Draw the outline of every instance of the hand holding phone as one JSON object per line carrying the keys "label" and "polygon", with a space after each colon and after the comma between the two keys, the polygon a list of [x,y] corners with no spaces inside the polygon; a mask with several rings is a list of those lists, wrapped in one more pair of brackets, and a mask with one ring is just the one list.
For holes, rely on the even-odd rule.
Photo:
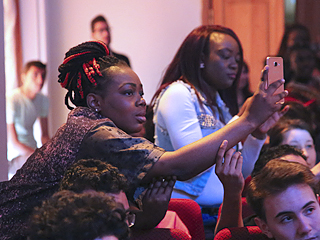
{"label": "hand holding phone", "polygon": [[[283,75],[283,61],[282,57],[267,57],[266,62],[266,63],[269,67],[268,74],[267,83],[268,88],[269,86],[269,85],[276,81],[284,78]],[[284,85],[282,85],[274,92],[274,96],[275,95],[284,91]],[[278,102],[283,103],[284,103],[284,99],[282,99]]]}

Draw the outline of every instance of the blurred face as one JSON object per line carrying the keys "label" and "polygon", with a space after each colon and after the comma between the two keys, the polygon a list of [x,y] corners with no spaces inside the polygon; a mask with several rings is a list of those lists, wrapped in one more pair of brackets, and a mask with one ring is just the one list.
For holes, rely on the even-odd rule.
{"label": "blurred face", "polygon": [[146,103],[143,97],[143,88],[139,78],[129,67],[111,67],[109,70],[112,80],[108,84],[100,102],[100,113],[104,116],[109,118],[115,123],[117,127],[129,134],[135,134],[141,131],[146,120],[145,113],[146,115]]}
{"label": "blurred face", "polygon": [[310,134],[307,130],[299,129],[293,129],[288,131],[283,134],[283,140],[281,144],[287,144],[295,147],[303,151],[303,153],[307,158],[307,163],[309,167],[310,168],[311,168],[315,165],[316,161],[316,153],[314,143],[312,138]]}
{"label": "blurred face", "polygon": [[46,72],[45,70],[34,66],[31,66],[27,73],[22,74],[22,80],[23,86],[22,86],[26,91],[31,96],[35,97],[36,94],[40,92],[43,86],[45,78]]}
{"label": "blurred face", "polygon": [[110,43],[110,33],[108,24],[106,22],[100,21],[95,23],[94,28],[92,34],[92,38],[96,40],[99,40],[103,42],[107,45],[111,44]]}
{"label": "blurred face", "polygon": [[290,58],[290,65],[295,74],[296,78],[299,79],[304,79],[308,80],[312,77],[312,73],[315,67],[315,60],[314,56],[311,51],[312,50],[305,49],[301,49],[295,51],[291,53]]}
{"label": "blurred face", "polygon": [[243,67],[241,73],[238,84],[238,89],[242,89],[248,84],[249,80],[249,75],[248,71],[244,68]]}
{"label": "blurred face", "polygon": [[203,77],[205,81],[208,85],[212,87],[216,90],[224,89],[230,87],[234,82],[238,71],[240,58],[239,47],[235,39],[234,39],[229,35],[222,33],[215,32],[210,35],[209,51],[208,56],[204,56],[204,62]]}
{"label": "blurred face", "polygon": [[287,42],[287,47],[298,46],[304,46],[308,44],[309,44],[308,38],[306,32],[302,30],[294,30],[289,34]]}
{"label": "blurred face", "polygon": [[266,222],[258,218],[254,219],[260,228],[269,238],[273,238],[276,240],[280,240],[316,239],[320,239],[320,210],[318,200],[315,195],[310,186],[306,184],[297,184],[291,186],[279,194],[266,197],[263,203],[266,215]]}

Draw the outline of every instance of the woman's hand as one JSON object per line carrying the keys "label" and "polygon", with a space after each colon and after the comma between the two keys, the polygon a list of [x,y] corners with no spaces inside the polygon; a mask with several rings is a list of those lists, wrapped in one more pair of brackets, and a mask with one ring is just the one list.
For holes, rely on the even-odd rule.
{"label": "woman's hand", "polygon": [[[250,123],[251,122],[254,126],[259,126],[266,122],[262,129],[266,129],[272,125],[273,120],[267,121],[274,113],[279,112],[279,117],[283,115],[287,111],[287,107],[281,110],[282,105],[278,102],[285,97],[288,93],[286,90],[281,93],[273,95],[276,90],[283,84],[284,84],[284,80],[279,80],[271,84],[268,88],[266,87],[268,67],[266,66],[262,71],[262,76],[261,80],[259,87],[251,98],[247,99],[244,105],[239,114],[240,116],[244,115]],[[278,117],[273,117],[274,120]]]}
{"label": "woman's hand", "polygon": [[216,161],[216,166],[215,171],[218,177],[223,184],[224,188],[225,195],[233,195],[237,196],[242,193],[244,186],[244,178],[242,174],[242,167],[243,159],[240,152],[235,152],[235,149],[232,148],[226,151],[227,145],[226,139],[221,145],[217,154]]}

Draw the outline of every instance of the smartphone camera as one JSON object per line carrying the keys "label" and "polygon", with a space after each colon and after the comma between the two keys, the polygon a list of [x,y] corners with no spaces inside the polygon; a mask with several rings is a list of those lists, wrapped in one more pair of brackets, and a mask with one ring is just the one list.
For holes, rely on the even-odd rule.
{"label": "smartphone camera", "polygon": [[276,67],[280,65],[278,62],[274,62],[274,66]]}

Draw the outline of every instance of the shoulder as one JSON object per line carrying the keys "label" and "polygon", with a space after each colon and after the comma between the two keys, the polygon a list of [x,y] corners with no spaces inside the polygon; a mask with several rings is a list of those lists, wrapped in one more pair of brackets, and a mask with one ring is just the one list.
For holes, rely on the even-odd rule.
{"label": "shoulder", "polygon": [[194,92],[194,91],[189,84],[185,83],[182,81],[178,80],[169,85],[168,87],[163,90],[163,95],[173,95],[181,97],[184,96],[190,96],[195,93]]}

